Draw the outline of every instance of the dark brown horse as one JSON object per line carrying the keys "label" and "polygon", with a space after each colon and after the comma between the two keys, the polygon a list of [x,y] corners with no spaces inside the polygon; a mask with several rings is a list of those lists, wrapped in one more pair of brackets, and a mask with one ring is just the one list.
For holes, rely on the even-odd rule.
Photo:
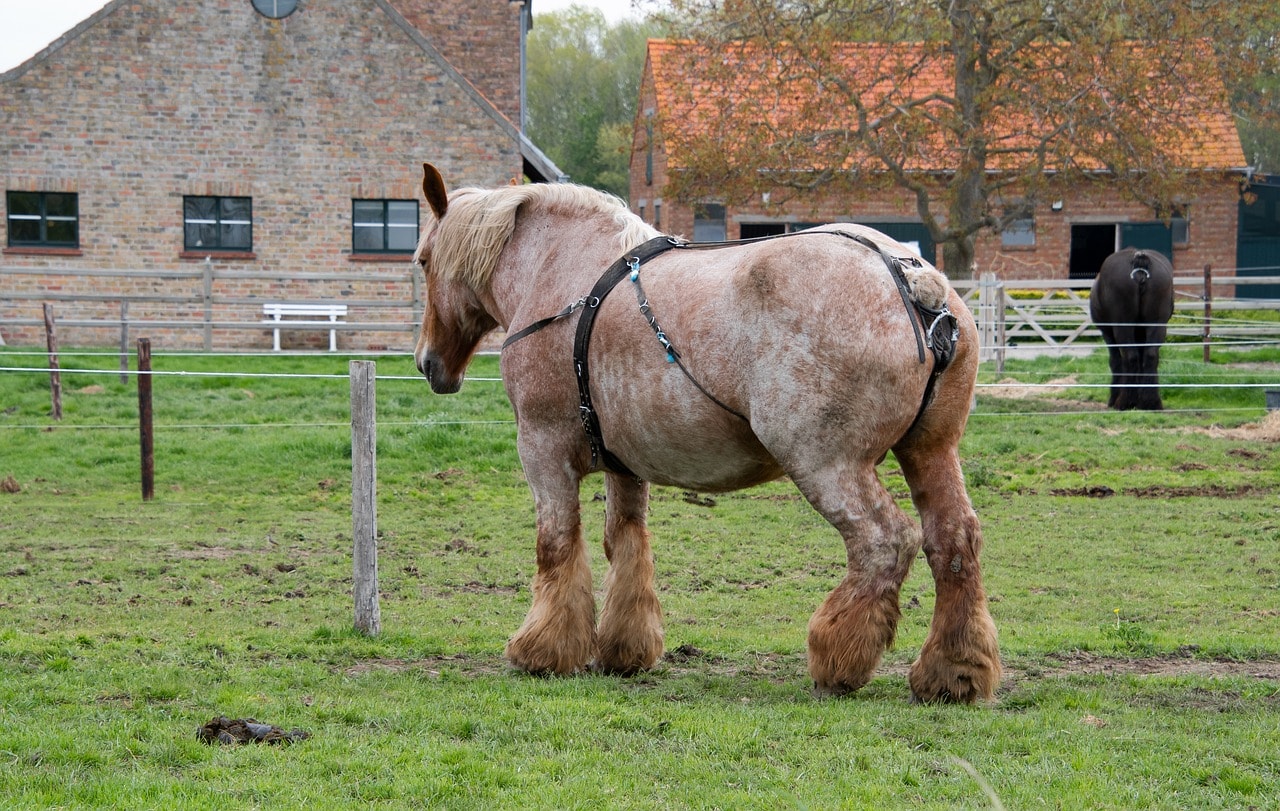
{"label": "dark brown horse", "polygon": [[[901,585],[922,544],[938,588],[932,626],[908,680],[917,699],[967,702],[992,696],[1002,668],[980,572],[981,529],[965,490],[958,450],[975,384],[979,348],[973,318],[943,276],[888,237],[860,226],[827,226],[788,238],[702,250],[660,236],[613,197],[569,183],[447,190],[437,169],[425,165],[423,189],[433,216],[415,254],[425,273],[426,305],[415,361],[437,394],[456,392],[480,339],[499,326],[511,336],[501,355],[502,376],[517,419],[519,452],[537,513],[537,568],[528,615],[505,649],[510,663],[532,673],[569,674],[586,668],[626,675],[652,666],[663,653],[663,628],[646,519],[650,482],[710,492],[738,489],[787,476],[843,537],[848,573],[812,617],[808,631],[809,669],[820,695],[843,694],[865,685],[896,633]],[[593,471],[605,471],[606,485],[605,553],[610,563],[600,617],[580,521],[580,482]],[[908,518],[875,473],[890,449],[901,466],[924,529]],[[598,281],[606,268],[617,289]]]}
{"label": "dark brown horse", "polygon": [[1164,255],[1155,251],[1126,248],[1111,255],[1104,261],[1093,284],[1090,300],[1091,317],[1101,332],[1108,346],[1112,379],[1108,406],[1118,410],[1162,410],[1158,371],[1160,350],[1167,334],[1167,324],[1173,313],[1172,265]]}

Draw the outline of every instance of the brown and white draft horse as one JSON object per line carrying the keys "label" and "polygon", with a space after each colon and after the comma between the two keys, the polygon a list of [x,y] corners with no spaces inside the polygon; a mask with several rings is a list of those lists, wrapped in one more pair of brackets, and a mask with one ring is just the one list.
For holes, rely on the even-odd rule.
{"label": "brown and white draft horse", "polygon": [[[414,360],[436,393],[456,393],[479,341],[498,326],[512,335],[501,355],[502,377],[516,416],[519,452],[537,511],[536,571],[528,615],[505,649],[512,665],[535,674],[569,674],[589,669],[625,675],[652,667],[663,653],[664,634],[646,518],[650,483],[708,492],[736,490],[786,476],[844,538],[848,573],[812,616],[808,629],[809,670],[819,695],[844,695],[867,684],[897,629],[900,587],[922,544],[938,590],[932,626],[908,680],[917,700],[969,702],[992,697],[1001,673],[996,633],[980,578],[980,525],[965,490],[958,450],[975,386],[979,344],[971,315],[941,275],[890,238],[860,226],[831,225],[790,237],[699,250],[682,245],[632,265],[612,295],[592,290],[604,269],[659,235],[617,199],[585,187],[556,183],[447,191],[438,169],[426,163],[422,188],[434,218],[424,229],[415,257],[425,273],[426,308]],[[595,470],[606,476],[605,553],[610,564],[599,618],[580,520],[580,482]],[[922,525],[909,519],[880,482],[875,468],[891,449],[903,469]],[[595,318],[581,362],[576,362],[574,321]],[[938,354],[923,350],[949,331],[951,360],[937,376]],[[935,311],[950,308],[950,331],[922,315],[908,300]],[[590,366],[585,398],[580,393],[575,365]]]}

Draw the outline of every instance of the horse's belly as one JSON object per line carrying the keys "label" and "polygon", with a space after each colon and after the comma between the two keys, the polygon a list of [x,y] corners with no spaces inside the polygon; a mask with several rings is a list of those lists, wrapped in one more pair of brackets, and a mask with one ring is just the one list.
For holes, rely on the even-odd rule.
{"label": "horse's belly", "polygon": [[745,425],[739,430],[686,432],[678,429],[661,431],[636,429],[634,440],[607,446],[641,478],[655,484],[678,487],[703,492],[724,492],[752,486],[779,478],[784,472],[778,462],[771,457]]}

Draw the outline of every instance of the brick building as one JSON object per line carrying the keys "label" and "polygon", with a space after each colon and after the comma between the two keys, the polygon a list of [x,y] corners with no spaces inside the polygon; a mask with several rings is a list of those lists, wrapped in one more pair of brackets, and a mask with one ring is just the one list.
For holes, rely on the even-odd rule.
{"label": "brick building", "polygon": [[[1219,268],[1235,268],[1240,183],[1246,168],[1238,133],[1222,94],[1222,108],[1196,110],[1193,123],[1200,131],[1187,133],[1186,167],[1206,178],[1203,192],[1168,219],[1103,184],[1074,187],[1001,234],[982,233],[976,247],[976,267],[981,271],[995,271],[1003,280],[1093,278],[1104,257],[1124,245],[1159,249],[1171,257],[1178,271],[1200,272],[1206,264]],[[820,191],[796,197],[781,206],[765,192],[746,204],[728,205],[717,199],[713,188],[697,206],[664,193],[670,176],[685,167],[686,155],[670,153],[662,128],[698,126],[688,90],[716,95],[707,106],[736,103],[759,88],[754,76],[730,90],[721,79],[698,75],[697,61],[689,59],[688,44],[665,40],[650,40],[634,130],[630,177],[630,201],[633,209],[662,230],[698,240],[733,239],[787,232],[825,221],[852,221],[876,227],[902,242],[915,245],[926,258],[941,265],[941,255],[918,214],[914,196],[901,188],[863,189],[842,196]],[[916,81],[935,81],[944,93],[949,76],[921,71]],[[946,175],[948,166],[919,166],[922,175]],[[783,93],[759,105],[762,110],[786,101]],[[871,44],[849,45],[852,60],[859,50],[883,47]],[[905,54],[912,46],[897,42],[889,51]]]}
{"label": "brick building", "polygon": [[[330,299],[350,302],[352,320],[376,320],[360,306],[414,298],[408,260],[418,235],[421,162],[438,164],[453,184],[498,185],[522,178],[556,181],[561,173],[521,132],[523,40],[531,20],[529,4],[507,0],[212,0],[183,4],[162,0],[113,0],[32,58],[0,76],[0,180],[4,186],[0,267],[0,337],[12,344],[43,340],[36,326],[15,326],[36,304],[32,291],[74,287],[80,301],[64,306],[84,318],[111,318],[118,299],[133,298],[131,318],[182,319],[197,304],[157,301],[171,282],[154,274],[213,269],[214,323],[261,319],[259,300]],[[270,347],[266,330],[212,330],[218,347]],[[41,269],[139,269],[153,276],[40,275]],[[172,346],[200,346],[199,332],[156,328],[151,335]],[[388,335],[342,334],[343,348],[387,344]],[[96,344],[113,339],[112,330],[85,330],[63,340]],[[302,344],[327,343],[327,335],[301,334]],[[410,345],[409,333],[390,342]]]}

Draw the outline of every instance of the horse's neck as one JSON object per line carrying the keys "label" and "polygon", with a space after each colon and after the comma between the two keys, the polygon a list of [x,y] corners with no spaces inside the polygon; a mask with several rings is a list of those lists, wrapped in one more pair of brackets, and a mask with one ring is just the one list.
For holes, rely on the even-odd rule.
{"label": "horse's neck", "polygon": [[548,227],[545,222],[519,223],[502,253],[490,283],[489,292],[494,308],[491,312],[506,330],[522,327],[521,321],[544,317],[574,302],[586,294],[605,270],[622,254],[617,235],[606,232],[594,233],[581,223],[573,224],[563,218]]}

